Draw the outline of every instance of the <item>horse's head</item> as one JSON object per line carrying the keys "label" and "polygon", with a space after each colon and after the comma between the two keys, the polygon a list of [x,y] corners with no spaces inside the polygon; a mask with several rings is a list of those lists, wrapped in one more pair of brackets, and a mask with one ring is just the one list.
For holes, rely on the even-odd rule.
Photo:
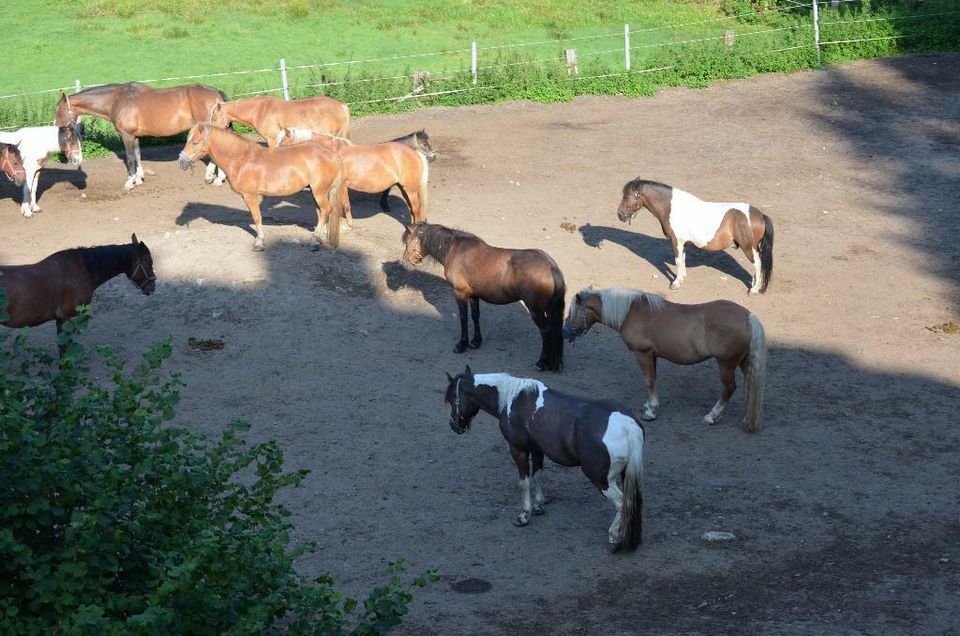
{"label": "horse's head", "polygon": [[65,92],[61,91],[57,107],[54,123],[55,126],[61,127],[76,123],[76,115],[73,110],[69,98]]}
{"label": "horse's head", "polygon": [[623,191],[623,196],[618,208],[617,215],[620,221],[629,223],[638,212],[643,205],[642,198],[643,197],[642,186],[638,178],[625,184]]}
{"label": "horse's head", "polygon": [[135,250],[135,255],[131,272],[127,274],[128,277],[144,295],[150,295],[154,293],[156,286],[156,277],[154,273],[152,258],[149,248],[143,243],[138,240],[134,233],[132,236],[132,244]]}
{"label": "horse's head", "polygon": [[184,148],[179,155],[179,165],[182,170],[186,170],[190,169],[194,162],[202,158],[208,154],[208,148],[210,129],[208,124],[200,123],[194,125],[188,133]]}
{"label": "horse's head", "polygon": [[82,124],[79,122],[75,124],[69,124],[59,127],[58,134],[59,147],[66,157],[68,161],[78,167],[82,164]]}
{"label": "horse's head", "polygon": [[469,430],[472,420],[476,416],[480,409],[479,403],[473,398],[473,391],[475,387],[473,374],[468,365],[463,373],[453,378],[447,372],[448,385],[445,396],[445,401],[449,404],[451,409],[449,423],[452,430],[458,434],[463,434]]}
{"label": "horse's head", "polygon": [[425,130],[422,129],[416,132],[415,132],[413,136],[418,149],[424,154],[429,162],[433,162],[437,157],[436,153],[432,148],[430,141],[429,136]]}
{"label": "horse's head", "polygon": [[25,170],[18,147],[12,144],[2,144],[2,150],[0,150],[0,169],[7,177],[11,181],[17,186],[22,186],[26,178]]}
{"label": "horse's head", "polygon": [[420,234],[421,224],[414,224],[406,227],[401,239],[405,247],[403,259],[415,266],[421,263],[425,257]]}
{"label": "horse's head", "polygon": [[233,122],[225,112],[224,102],[218,100],[212,108],[208,123],[213,126],[220,128],[226,128]]}
{"label": "horse's head", "polygon": [[602,316],[602,302],[599,295],[585,289],[576,294],[570,305],[568,315],[563,326],[563,335],[567,341],[572,342],[578,337],[584,334],[591,328],[593,324],[601,320]]}

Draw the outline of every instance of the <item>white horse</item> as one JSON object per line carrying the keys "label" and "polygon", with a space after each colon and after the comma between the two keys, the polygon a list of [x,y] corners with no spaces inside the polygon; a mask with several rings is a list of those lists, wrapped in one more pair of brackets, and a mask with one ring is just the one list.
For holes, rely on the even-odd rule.
{"label": "white horse", "polygon": [[21,210],[24,217],[30,217],[41,209],[37,203],[37,188],[40,170],[44,165],[49,155],[55,152],[63,152],[68,161],[79,167],[82,161],[81,139],[82,125],[54,126],[24,127],[14,132],[0,132],[0,142],[17,145],[21,155],[26,175],[23,185],[23,195]]}

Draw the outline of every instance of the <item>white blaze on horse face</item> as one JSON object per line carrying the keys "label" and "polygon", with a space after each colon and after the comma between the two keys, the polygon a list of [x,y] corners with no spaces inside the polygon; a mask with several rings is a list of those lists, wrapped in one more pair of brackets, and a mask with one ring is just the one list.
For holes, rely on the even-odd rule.
{"label": "white blaze on horse face", "polygon": [[670,227],[681,244],[688,241],[699,247],[707,245],[715,236],[727,212],[731,209],[735,209],[743,213],[749,222],[749,203],[719,203],[703,201],[694,195],[673,187],[672,192],[669,219]]}

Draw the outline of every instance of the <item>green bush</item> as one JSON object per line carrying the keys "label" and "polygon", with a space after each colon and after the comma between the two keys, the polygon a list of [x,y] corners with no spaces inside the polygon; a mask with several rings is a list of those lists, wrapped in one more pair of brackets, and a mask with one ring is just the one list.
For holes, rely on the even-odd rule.
{"label": "green bush", "polygon": [[[61,361],[30,345],[22,332],[0,331],[0,634],[226,633],[251,635],[283,629],[291,633],[378,634],[401,622],[413,589],[436,577],[431,572],[408,583],[401,582],[402,561],[389,565],[389,582],[373,591],[363,603],[340,597],[329,578],[305,580],[294,570],[294,560],[314,546],[290,547],[290,512],[274,500],[280,489],[299,485],[308,471],[284,472],[282,451],[274,441],[248,446],[237,435],[248,426],[237,421],[218,440],[171,424],[182,384],[177,374],[160,371],[171,350],[170,338],[151,347],[134,370],[103,346],[95,360],[89,360],[77,338],[90,318],[86,311],[66,325],[59,342],[67,348]],[[95,376],[87,366],[92,362],[101,368]],[[5,302],[0,288],[0,322]]]}

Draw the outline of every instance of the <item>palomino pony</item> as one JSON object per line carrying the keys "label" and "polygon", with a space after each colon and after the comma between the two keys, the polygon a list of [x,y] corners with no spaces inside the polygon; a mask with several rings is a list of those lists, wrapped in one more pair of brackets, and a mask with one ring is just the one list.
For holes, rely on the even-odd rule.
{"label": "palomino pony", "polygon": [[656,182],[638,178],[625,184],[622,199],[618,209],[618,218],[628,223],[644,206],[659,220],[664,235],[671,241],[676,259],[677,273],[669,288],[678,289],[686,277],[684,247],[689,241],[704,251],[719,251],[734,247],[741,249],[754,266],[754,278],[748,293],[764,293],[770,281],[773,261],[774,226],[769,216],[746,203],[716,203],[703,201],[690,193]]}
{"label": "palomino pony", "polygon": [[52,126],[26,127],[13,132],[0,132],[0,142],[16,144],[20,151],[25,172],[21,210],[24,217],[30,217],[41,209],[37,203],[37,191],[40,169],[44,167],[49,155],[54,152],[63,152],[68,161],[79,167],[82,161],[82,149],[81,144],[82,124],[70,124],[63,126]]}
{"label": "palomino pony", "polygon": [[[569,395],[551,389],[538,380],[513,377],[503,373],[473,375],[468,365],[465,372],[454,378],[447,374],[448,384],[444,398],[451,408],[449,425],[455,433],[462,434],[469,430],[472,420],[481,409],[499,419],[500,429],[508,443],[520,476],[521,511],[513,523],[519,527],[529,525],[531,515],[543,514],[547,500],[542,491],[541,478],[544,456],[565,467],[580,466],[586,476],[615,507],[616,514],[608,532],[610,551],[633,550],[642,542],[643,480],[643,448],[645,436],[641,424],[620,406]],[[531,502],[531,459],[534,494]]]}
{"label": "palomino pony", "polygon": [[24,184],[26,180],[26,174],[21,155],[16,145],[7,143],[0,142],[0,171],[12,182],[18,187]]}
{"label": "palomino pony", "polygon": [[748,432],[759,431],[767,364],[767,349],[763,327],[758,318],[740,305],[725,300],[693,305],[678,304],[667,301],[658,295],[630,289],[583,289],[574,297],[564,328],[564,334],[571,342],[598,322],[619,331],[626,345],[635,355],[645,376],[648,398],[641,410],[641,419],[651,420],[656,417],[659,401],[656,385],[656,360],[661,357],[678,364],[690,365],[712,358],[718,362],[722,385],[722,396],[703,419],[708,424],[716,423],[736,388],[736,370],[739,365],[746,379],[746,409],[745,427]]}
{"label": "palomino pony", "polygon": [[[538,249],[509,249],[492,247],[475,235],[433,224],[414,224],[407,227],[401,238],[405,246],[404,259],[415,266],[428,255],[443,265],[445,278],[451,284],[459,310],[461,336],[453,352],[462,353],[469,347],[475,349],[481,347],[482,339],[479,321],[479,300],[499,305],[522,301],[541,333],[542,349],[536,368],[541,371],[548,370],[561,371],[563,364],[562,322],[566,287],[563,276],[557,264],[548,254]],[[467,310],[469,300],[474,326],[474,339],[468,342]]]}
{"label": "palomino pony", "polygon": [[156,282],[150,249],[133,234],[130,244],[69,249],[57,252],[33,265],[0,266],[0,288],[4,289],[8,303],[6,310],[9,317],[2,325],[15,328],[36,326],[55,319],[58,334],[62,332],[63,323],[78,315],[77,307],[90,303],[97,288],[118,275],[125,274],[145,296],[155,292]]}
{"label": "palomino pony", "polygon": [[[394,185],[398,185],[404,195],[411,213],[413,223],[426,222],[427,192],[429,172],[429,160],[425,154],[406,145],[392,142],[369,145],[354,144],[349,140],[326,133],[318,133],[302,128],[282,129],[278,136],[278,145],[289,145],[306,141],[316,142],[339,154],[343,161],[345,181],[348,189],[366,193],[379,193],[387,191]],[[354,227],[351,204],[346,199],[343,203],[349,227]]]}
{"label": "palomino pony", "polygon": [[343,178],[342,163],[336,154],[315,143],[306,143],[284,148],[266,148],[229,130],[219,128],[209,124],[197,124],[190,130],[183,150],[180,154],[180,165],[183,170],[189,169],[197,159],[208,156],[226,173],[232,189],[242,196],[251,214],[256,230],[254,251],[264,250],[264,238],[260,206],[264,195],[275,196],[288,196],[299,192],[309,185],[317,208],[318,221],[310,249],[319,247],[322,226],[326,222],[328,245],[338,247],[342,201],[347,195]]}
{"label": "palomino pony", "polygon": [[330,97],[318,96],[288,101],[273,96],[259,96],[227,102],[217,102],[210,115],[210,123],[224,128],[234,121],[254,128],[270,147],[275,147],[278,143],[278,136],[283,128],[302,128],[315,132],[328,132],[344,138],[349,138],[350,116],[349,108],[344,104]]}
{"label": "palomino pony", "polygon": [[[71,122],[77,122],[80,115],[88,114],[111,121],[121,135],[124,144],[128,178],[124,187],[127,191],[142,183],[145,172],[141,162],[139,136],[171,136],[187,131],[197,123],[207,121],[215,103],[226,98],[224,91],[205,85],[193,84],[168,88],[154,88],[138,83],[104,85],[84,90],[69,96],[61,92],[54,124],[64,126]],[[212,182],[216,165],[207,167],[207,182]],[[222,172],[214,182],[222,186]]]}

